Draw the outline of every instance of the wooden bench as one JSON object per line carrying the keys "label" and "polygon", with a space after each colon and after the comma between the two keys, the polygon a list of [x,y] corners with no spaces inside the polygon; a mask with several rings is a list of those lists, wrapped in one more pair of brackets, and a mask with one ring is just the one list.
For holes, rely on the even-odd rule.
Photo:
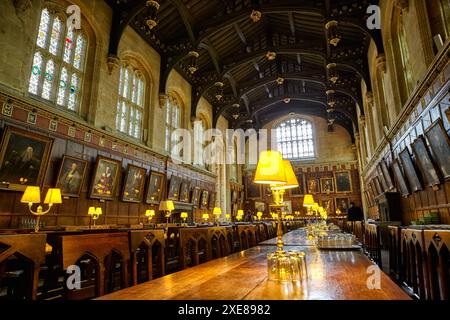
{"label": "wooden bench", "polygon": [[209,251],[210,247],[208,244],[208,227],[201,227],[199,228],[180,228],[180,262],[181,270],[186,269],[184,268],[195,266],[208,261],[208,257],[211,255]]}
{"label": "wooden bench", "polygon": [[132,284],[136,285],[165,275],[165,260],[164,256],[165,244],[165,234],[163,229],[155,229],[153,230],[133,230],[129,231],[129,237],[130,251],[132,270]]}
{"label": "wooden bench", "polygon": [[219,258],[224,257],[230,254],[229,242],[227,240],[227,232],[225,227],[209,227],[208,230],[208,245],[211,247],[208,251],[208,260],[211,260]]}
{"label": "wooden bench", "polygon": [[9,234],[11,235],[4,234],[0,236],[0,282],[1,286],[5,285],[7,288],[7,299],[29,299],[36,300],[38,291],[39,276],[40,266],[45,263],[46,234]]}
{"label": "wooden bench", "polygon": [[365,233],[364,238],[364,245],[366,252],[371,259],[378,265],[382,268],[381,250],[380,235],[380,230],[379,226],[374,224],[366,223],[364,230]]}

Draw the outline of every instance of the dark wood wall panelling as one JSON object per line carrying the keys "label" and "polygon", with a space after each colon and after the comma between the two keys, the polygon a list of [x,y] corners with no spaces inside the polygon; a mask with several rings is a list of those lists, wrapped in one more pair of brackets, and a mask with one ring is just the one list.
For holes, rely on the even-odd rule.
{"label": "dark wood wall panelling", "polygon": [[[450,102],[450,62],[442,70],[427,90],[426,94],[421,98],[419,102],[408,121],[403,125],[401,130],[396,135],[392,142],[392,153],[386,149],[377,162],[384,158],[391,169],[393,159],[399,159],[399,155],[407,146],[413,158],[414,158],[411,148],[411,144],[433,124],[436,120],[441,119],[447,134],[450,134],[450,124],[449,120]],[[402,197],[401,206],[404,224],[409,224],[413,221],[417,221],[425,216],[433,212],[438,212],[440,217],[440,222],[444,224],[450,224],[450,181],[443,181],[438,190],[435,190],[431,187],[424,187],[424,190],[415,192],[406,197]],[[369,177],[365,182],[371,181],[374,176],[374,172]],[[372,207],[371,210],[377,212],[376,207]],[[399,184],[394,179],[397,189]]]}
{"label": "dark wood wall panelling", "polygon": [[[87,213],[89,206],[103,207],[103,214],[97,224],[130,225],[146,222],[145,211],[149,209],[158,209],[157,206],[148,205],[143,203],[132,203],[120,201],[120,195],[126,168],[129,163],[146,169],[148,176],[151,170],[166,173],[168,180],[173,174],[191,180],[191,186],[213,191],[215,187],[215,178],[211,175],[201,173],[182,165],[176,165],[164,156],[155,154],[147,149],[137,147],[130,144],[126,144],[114,135],[101,134],[105,141],[104,147],[99,146],[99,134],[92,127],[92,139],[89,143],[85,141],[85,132],[91,132],[85,125],[76,125],[76,137],[67,136],[70,120],[58,117],[58,129],[55,133],[49,130],[50,114],[44,110],[36,111],[35,107],[20,100],[1,94],[0,99],[0,109],[7,103],[14,106],[14,112],[9,116],[0,113],[0,127],[3,134],[4,125],[11,125],[46,136],[53,138],[54,142],[43,185],[43,190],[55,186],[58,172],[63,155],[67,155],[88,160],[88,166],[82,190],[79,198],[64,199],[63,204],[54,206],[50,212],[41,219],[48,226],[84,226],[90,224],[90,219]],[[102,156],[118,160],[122,162],[122,171],[113,201],[101,202],[97,200],[89,199],[88,195],[97,156]],[[16,228],[21,226],[21,219],[31,218],[27,205],[19,203],[23,193],[5,190],[0,190],[0,228]],[[31,124],[26,121],[29,112],[34,110],[38,116],[36,124]],[[162,215],[157,215],[157,222],[166,222]],[[197,215],[195,210],[193,215]]]}

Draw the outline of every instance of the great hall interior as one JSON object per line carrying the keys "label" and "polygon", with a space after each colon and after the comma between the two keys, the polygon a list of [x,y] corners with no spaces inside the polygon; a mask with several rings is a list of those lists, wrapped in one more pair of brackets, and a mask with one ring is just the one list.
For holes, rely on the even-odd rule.
{"label": "great hall interior", "polygon": [[450,300],[450,0],[437,0],[1,0],[0,11],[0,300],[285,300]]}

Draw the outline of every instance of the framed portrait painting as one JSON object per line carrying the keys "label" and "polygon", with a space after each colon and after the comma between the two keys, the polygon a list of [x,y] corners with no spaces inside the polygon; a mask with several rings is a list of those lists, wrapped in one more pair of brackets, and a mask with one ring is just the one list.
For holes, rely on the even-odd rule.
{"label": "framed portrait painting", "polygon": [[52,148],[53,139],[10,126],[6,126],[3,134],[0,152],[0,187],[18,191],[24,191],[27,186],[41,186],[45,176],[45,174]]}
{"label": "framed portrait painting", "polygon": [[341,172],[336,172],[334,173],[335,179],[336,189],[336,193],[351,193],[352,191],[352,183],[351,176],[349,171],[343,171]]}
{"label": "framed portrait painting", "polygon": [[397,182],[399,191],[403,197],[407,197],[410,194],[408,186],[405,180],[404,175],[402,169],[398,160],[394,160],[392,164],[393,171],[395,179]]}
{"label": "framed portrait painting", "polygon": [[184,180],[181,184],[180,192],[180,196],[179,200],[182,202],[189,203],[190,199],[190,190],[191,182],[187,180]]}
{"label": "framed portrait painting", "polygon": [[350,206],[349,202],[349,198],[342,198],[338,197],[340,198],[335,198],[335,208],[340,210],[341,214],[348,213],[348,210]]}
{"label": "framed portrait painting", "polygon": [[121,162],[119,161],[101,156],[99,156],[96,163],[92,180],[89,197],[94,199],[105,200],[113,200],[118,182],[119,176],[121,169]]}
{"label": "framed portrait painting", "polygon": [[262,195],[261,185],[253,183],[253,175],[247,175],[246,178],[245,183],[246,181],[246,198],[249,199],[261,199]]}
{"label": "framed portrait painting", "polygon": [[167,199],[169,200],[178,201],[180,196],[180,191],[182,180],[180,177],[173,175],[172,174],[169,185],[168,195]]}
{"label": "framed portrait painting", "polygon": [[421,172],[426,186],[431,187],[438,185],[441,183],[439,175],[435,165],[432,159],[428,149],[426,145],[426,142],[423,136],[419,136],[414,142],[411,146],[413,152],[415,156],[415,160]]}
{"label": "framed portrait painting", "polygon": [[321,193],[333,193],[334,191],[334,180],[331,176],[330,178],[321,178],[320,181],[321,189]]}
{"label": "framed portrait painting", "polygon": [[383,191],[381,186],[380,181],[378,177],[375,177],[373,180],[373,182],[375,189],[377,197],[381,195],[382,193],[383,195]]}
{"label": "framed portrait painting", "polygon": [[410,154],[408,148],[405,148],[400,154],[400,161],[402,165],[406,177],[412,192],[416,192],[422,190],[422,185],[420,181],[418,176]]}
{"label": "framed portrait painting", "polygon": [[308,192],[311,194],[315,194],[320,193],[320,184],[319,179],[312,179],[308,180]]}
{"label": "framed portrait painting", "polygon": [[145,202],[148,204],[159,204],[162,199],[165,181],[165,175],[162,173],[154,171],[153,170],[150,174],[148,181],[146,197],[145,198]]}
{"label": "framed portrait painting", "polygon": [[322,207],[326,210],[327,210],[328,214],[334,214],[334,211],[333,200],[329,199],[322,199],[321,204]]}
{"label": "framed portrait painting", "polygon": [[394,183],[392,179],[391,173],[387,165],[386,160],[382,159],[380,163],[380,167],[384,177],[388,190],[389,191],[394,189],[395,188]]}
{"label": "framed portrait painting", "polygon": [[290,190],[290,193],[292,197],[299,197],[304,195],[307,193],[306,190],[306,178],[305,174],[301,172],[297,172],[296,175],[299,185],[297,188],[294,188]]}
{"label": "framed portrait painting", "polygon": [[437,165],[441,172],[444,179],[450,179],[450,139],[444,127],[441,118],[430,127],[426,130],[425,135],[429,143],[430,148],[432,152]]}
{"label": "framed portrait painting", "polygon": [[147,172],[146,169],[129,164],[127,168],[125,177],[123,185],[122,196],[122,201],[126,202],[141,203],[143,199],[145,181]]}
{"label": "framed portrait painting", "polygon": [[87,169],[87,161],[66,155],[64,155],[62,160],[57,179],[56,187],[61,189],[61,195],[65,197],[79,197],[84,181],[85,176]]}
{"label": "framed portrait painting", "polygon": [[209,209],[213,209],[215,207],[216,203],[216,192],[212,192],[209,198]]}
{"label": "framed portrait painting", "polygon": [[201,193],[201,189],[197,187],[194,187],[192,191],[191,203],[193,204],[194,208],[198,208],[199,206],[200,197]]}
{"label": "framed portrait painting", "polygon": [[201,197],[201,201],[200,206],[201,209],[206,209],[208,208],[209,200],[209,191],[207,190],[203,190]]}
{"label": "framed portrait painting", "polygon": [[389,189],[384,176],[383,172],[382,172],[380,164],[378,164],[376,168],[376,172],[378,177],[381,184],[382,189],[383,193],[389,191]]}

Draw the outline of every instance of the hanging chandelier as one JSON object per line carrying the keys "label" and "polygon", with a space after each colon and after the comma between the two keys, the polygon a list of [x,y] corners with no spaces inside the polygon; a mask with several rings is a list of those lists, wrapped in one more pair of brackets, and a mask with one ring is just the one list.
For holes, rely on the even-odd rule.
{"label": "hanging chandelier", "polygon": [[339,43],[340,42],[342,37],[339,35],[337,30],[338,22],[335,20],[331,20],[333,21],[329,21],[325,26],[326,29],[328,33],[328,37],[329,41],[330,44],[336,47]]}
{"label": "hanging chandelier", "polygon": [[327,112],[330,113],[334,111],[335,109],[336,100],[335,99],[335,90],[334,90],[331,89],[326,91],[327,99],[327,103],[328,107],[327,108]]}
{"label": "hanging chandelier", "polygon": [[250,15],[250,19],[255,23],[261,20],[262,14],[261,12],[257,10],[253,10],[251,14]]}
{"label": "hanging chandelier", "polygon": [[336,63],[328,63],[326,67],[328,71],[330,81],[334,84],[339,80],[339,75],[337,72],[336,67],[337,67]]}
{"label": "hanging chandelier", "polygon": [[220,101],[223,97],[223,89],[224,83],[222,82],[216,82],[215,84],[216,90],[216,94],[215,96],[218,101]]}
{"label": "hanging chandelier", "polygon": [[151,30],[158,25],[157,18],[157,14],[160,7],[160,5],[157,1],[151,0],[150,0],[146,2],[146,7],[149,8],[149,14],[150,14],[146,19],[146,23],[150,30]]}
{"label": "hanging chandelier", "polygon": [[195,51],[190,51],[188,54],[189,58],[190,56],[189,66],[188,64],[188,69],[191,74],[194,74],[198,69],[197,59],[199,58],[199,53]]}

